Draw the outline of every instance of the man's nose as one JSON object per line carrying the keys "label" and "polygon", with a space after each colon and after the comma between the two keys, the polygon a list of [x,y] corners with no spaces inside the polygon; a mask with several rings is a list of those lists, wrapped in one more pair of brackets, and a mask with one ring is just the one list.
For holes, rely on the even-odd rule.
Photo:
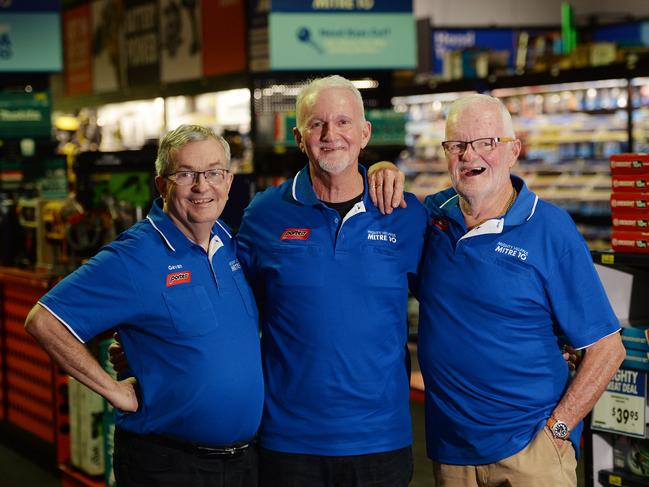
{"label": "man's nose", "polygon": [[321,134],[321,139],[324,140],[330,140],[333,136],[333,129],[332,131],[333,126],[332,125],[328,123],[324,123],[322,127]]}
{"label": "man's nose", "polygon": [[[473,156],[477,155],[471,143],[467,143],[466,148],[460,155],[460,159],[469,161]],[[468,153],[471,151],[471,154]]]}
{"label": "man's nose", "polygon": [[206,176],[205,173],[200,172],[202,173],[196,173],[192,186],[192,188],[202,189],[204,187],[209,186],[207,182]]}

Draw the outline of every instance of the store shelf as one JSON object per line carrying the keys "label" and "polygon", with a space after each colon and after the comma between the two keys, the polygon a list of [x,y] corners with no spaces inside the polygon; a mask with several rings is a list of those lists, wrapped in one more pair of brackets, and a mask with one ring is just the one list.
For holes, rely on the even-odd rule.
{"label": "store shelf", "polygon": [[601,485],[607,486],[624,487],[645,487],[649,486],[649,477],[640,477],[626,472],[622,472],[615,470],[600,470],[599,472],[598,479]]}
{"label": "store shelf", "polygon": [[645,254],[622,253],[610,251],[591,251],[591,254],[595,263],[607,266],[632,266],[638,268],[649,270],[649,253]]}

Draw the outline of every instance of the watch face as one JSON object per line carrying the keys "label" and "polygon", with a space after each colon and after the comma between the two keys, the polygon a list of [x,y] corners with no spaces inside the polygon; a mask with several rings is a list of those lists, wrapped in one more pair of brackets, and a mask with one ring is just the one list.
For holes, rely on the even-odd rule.
{"label": "watch face", "polygon": [[555,437],[562,439],[565,439],[568,435],[569,430],[566,424],[560,421],[556,421],[552,428],[552,431]]}

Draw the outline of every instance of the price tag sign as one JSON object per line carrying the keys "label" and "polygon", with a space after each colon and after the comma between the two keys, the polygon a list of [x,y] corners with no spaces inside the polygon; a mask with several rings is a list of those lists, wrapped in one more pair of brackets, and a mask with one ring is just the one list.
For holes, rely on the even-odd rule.
{"label": "price tag sign", "polygon": [[645,415],[646,401],[645,397],[646,381],[646,372],[637,371],[628,369],[619,369],[594,407],[592,414],[591,429],[618,433],[641,438],[645,438]]}

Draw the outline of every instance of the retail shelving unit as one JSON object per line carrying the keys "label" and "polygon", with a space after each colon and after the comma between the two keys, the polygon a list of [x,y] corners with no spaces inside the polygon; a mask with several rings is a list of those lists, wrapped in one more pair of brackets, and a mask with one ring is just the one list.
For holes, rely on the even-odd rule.
{"label": "retail shelving unit", "polygon": [[[649,254],[632,254],[607,251],[593,251],[592,255],[597,269],[615,311],[623,326],[632,326],[636,324],[649,325],[649,302],[647,298],[649,291]],[[586,429],[584,434],[586,461],[586,483],[588,487],[595,485],[626,487],[649,487],[649,477],[640,477],[614,467],[614,444],[617,434]]]}
{"label": "retail shelving unit", "polygon": [[29,272],[11,268],[0,268],[0,327],[2,338],[2,345],[0,352],[3,379],[0,385],[6,409],[4,419],[17,427],[30,433],[52,445],[57,463],[65,463],[69,458],[69,429],[67,399],[67,376],[57,367],[53,363],[49,357],[24,330],[23,324],[30,309],[54,282],[53,276],[45,273]]}
{"label": "retail shelving unit", "polygon": [[514,172],[522,176],[530,188],[545,199],[554,202],[569,211],[593,249],[608,248],[610,235],[610,177],[608,158],[612,153],[649,150],[649,77],[649,70],[638,63],[596,68],[588,68],[533,75],[497,77],[400,87],[392,101],[396,111],[407,113],[406,142],[407,150],[397,163],[408,176],[410,190],[421,198],[449,186],[444,156],[440,143],[444,138],[444,121],[450,103],[461,96],[481,91],[501,98],[512,113],[515,129],[523,147],[519,163]]}

